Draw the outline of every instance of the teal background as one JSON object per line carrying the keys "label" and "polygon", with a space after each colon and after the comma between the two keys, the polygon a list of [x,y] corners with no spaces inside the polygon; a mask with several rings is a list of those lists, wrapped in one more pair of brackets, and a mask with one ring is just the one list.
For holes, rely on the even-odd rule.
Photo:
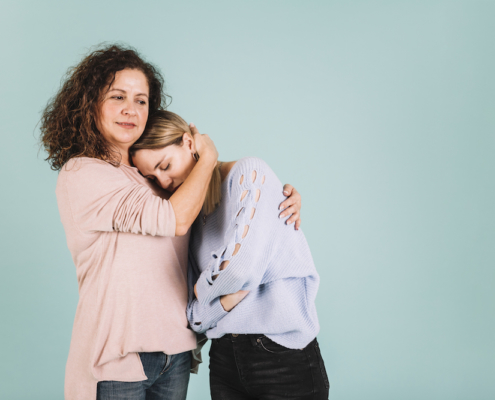
{"label": "teal background", "polygon": [[[64,370],[78,295],[75,272],[58,214],[54,190],[57,177],[38,150],[36,125],[46,101],[57,92],[63,74],[97,43],[119,41],[129,43],[162,69],[173,101],[171,108],[214,138],[223,161],[254,154],[266,160],[283,181],[293,183],[303,195],[303,226],[322,280],[317,302],[321,328],[319,339],[331,383],[331,400],[495,399],[495,289],[495,157],[495,2],[486,1],[193,1],[32,1],[1,2],[0,23],[1,202],[0,343],[0,400],[62,400]],[[207,366],[191,379],[188,399],[209,399]]]}

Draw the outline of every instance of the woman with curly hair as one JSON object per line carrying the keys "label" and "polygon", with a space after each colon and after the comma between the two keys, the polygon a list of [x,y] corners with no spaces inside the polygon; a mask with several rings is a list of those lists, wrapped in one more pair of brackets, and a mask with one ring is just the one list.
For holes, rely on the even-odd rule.
{"label": "woman with curly hair", "polygon": [[[75,266],[79,287],[79,297],[66,369],[65,396],[66,400],[112,399],[185,399],[191,364],[191,351],[197,347],[195,333],[189,329],[185,311],[188,299],[187,286],[187,252],[190,227],[203,205],[218,154],[214,145],[207,135],[200,135],[194,125],[190,127],[196,143],[196,162],[185,180],[170,193],[144,177],[132,165],[129,158],[129,149],[143,133],[149,116],[165,107],[162,76],[156,68],[143,60],[135,50],[113,45],[92,52],[69,71],[59,92],[48,104],[42,116],[41,141],[53,170],[59,171],[56,191],[59,211]],[[294,194],[282,204],[285,215],[293,213],[291,220],[299,224],[300,197],[290,186],[285,188]]]}

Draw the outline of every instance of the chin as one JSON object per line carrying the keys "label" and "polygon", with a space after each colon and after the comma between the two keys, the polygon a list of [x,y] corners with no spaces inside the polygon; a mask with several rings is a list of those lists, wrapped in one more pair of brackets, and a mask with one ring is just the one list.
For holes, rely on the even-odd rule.
{"label": "chin", "polygon": [[122,134],[117,137],[118,141],[122,143],[130,146],[136,142],[139,138],[142,135],[137,135],[136,133],[132,134],[130,133],[128,134],[122,135]]}

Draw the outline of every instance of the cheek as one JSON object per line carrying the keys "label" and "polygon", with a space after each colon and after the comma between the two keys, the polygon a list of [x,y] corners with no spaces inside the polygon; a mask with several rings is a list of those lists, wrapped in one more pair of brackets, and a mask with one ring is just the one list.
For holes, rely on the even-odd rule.
{"label": "cheek", "polygon": [[112,107],[107,104],[103,105],[100,110],[98,123],[103,126],[104,125],[108,125],[110,124],[112,119],[113,111]]}
{"label": "cheek", "polygon": [[137,109],[138,112],[142,117],[146,116],[147,118],[149,111],[149,104],[145,104],[147,105],[139,105]]}

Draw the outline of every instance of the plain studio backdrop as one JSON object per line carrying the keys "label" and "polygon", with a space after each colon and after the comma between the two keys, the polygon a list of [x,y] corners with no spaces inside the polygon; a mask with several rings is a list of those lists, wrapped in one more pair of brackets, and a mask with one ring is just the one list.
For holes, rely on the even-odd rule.
{"label": "plain studio backdrop", "polygon": [[[495,3],[486,1],[163,1],[2,1],[0,13],[0,100],[1,154],[0,400],[63,400],[64,371],[78,296],[75,268],[67,247],[55,199],[57,172],[51,171],[37,145],[39,116],[49,98],[57,92],[64,73],[98,43],[118,41],[132,46],[163,71],[172,102],[169,108],[213,137],[223,161],[249,156],[264,158],[283,182],[292,183],[303,196],[303,225],[321,280],[317,303],[321,329],[318,337],[331,384],[330,398],[336,400],[495,399],[495,287]],[[209,399],[207,345],[199,375],[191,377],[188,399]]]}

